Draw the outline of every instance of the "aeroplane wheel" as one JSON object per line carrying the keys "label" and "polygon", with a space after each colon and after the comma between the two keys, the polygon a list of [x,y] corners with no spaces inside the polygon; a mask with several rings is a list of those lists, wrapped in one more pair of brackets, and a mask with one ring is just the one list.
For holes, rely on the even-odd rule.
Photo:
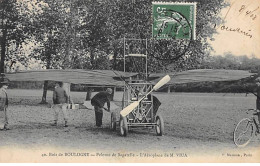
{"label": "aeroplane wheel", "polygon": [[162,136],[164,132],[164,123],[163,119],[161,115],[157,115],[156,118],[156,125],[155,130],[156,128],[156,133],[158,136]]}
{"label": "aeroplane wheel", "polygon": [[112,131],[115,131],[116,129],[116,114],[117,113],[113,112],[111,114],[111,123],[110,127]]}
{"label": "aeroplane wheel", "polygon": [[128,132],[127,121],[126,117],[124,117],[120,116],[120,124],[119,122],[120,128],[120,135],[122,136],[126,136]]}

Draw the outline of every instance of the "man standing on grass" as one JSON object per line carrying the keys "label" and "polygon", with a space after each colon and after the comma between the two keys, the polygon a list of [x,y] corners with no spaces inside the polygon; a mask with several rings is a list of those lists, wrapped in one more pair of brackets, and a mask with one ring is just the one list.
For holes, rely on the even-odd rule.
{"label": "man standing on grass", "polygon": [[[1,78],[0,83],[0,115],[1,113],[0,118],[3,119],[1,118],[5,119],[3,121],[4,122],[3,125],[4,125],[2,129],[2,126],[0,129],[9,130],[10,128],[8,126],[8,116],[7,112],[8,102],[8,98],[6,90],[7,90],[8,86],[8,80],[3,78]],[[2,123],[2,121],[1,119],[0,123]],[[3,113],[3,117],[2,115]]]}
{"label": "man standing on grass", "polygon": [[53,94],[53,101],[54,105],[53,107],[55,115],[55,118],[53,126],[57,126],[58,117],[60,110],[62,110],[64,117],[65,123],[64,127],[68,127],[68,123],[67,125],[68,119],[68,114],[67,109],[69,102],[69,98],[66,92],[62,87],[62,82],[56,82],[55,87]]}
{"label": "man standing on grass", "polygon": [[[110,112],[110,99],[112,92],[113,92],[111,88],[108,88],[106,91],[100,92],[95,95],[91,100],[91,105],[94,106],[95,113],[96,125],[98,127],[102,127],[103,110],[106,110],[106,111]],[[108,106],[107,110],[104,107],[104,104],[107,103],[107,108]]]}

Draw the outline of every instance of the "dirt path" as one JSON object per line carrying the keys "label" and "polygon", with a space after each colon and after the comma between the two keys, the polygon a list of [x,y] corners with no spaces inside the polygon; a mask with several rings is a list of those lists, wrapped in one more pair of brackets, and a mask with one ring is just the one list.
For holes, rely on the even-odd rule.
{"label": "dirt path", "polygon": [[[130,131],[127,137],[120,137],[118,129],[115,133],[109,129],[110,121],[110,114],[105,112],[103,121],[104,127],[102,129],[94,127],[94,111],[84,109],[74,110],[69,110],[69,127],[64,129],[62,120],[60,120],[57,128],[50,125],[53,121],[53,111],[45,105],[36,105],[39,100],[39,96],[32,92],[27,96],[13,96],[18,93],[11,90],[10,95],[12,97],[9,109],[11,130],[7,131],[0,131],[0,155],[6,150],[16,149],[10,154],[17,153],[17,148],[26,153],[35,153],[38,160],[43,162],[48,161],[40,157],[44,153],[60,153],[71,152],[75,153],[80,152],[91,152],[100,160],[109,160],[118,161],[119,158],[107,158],[103,156],[97,156],[97,153],[119,153],[126,154],[132,152],[136,156],[135,160],[142,161],[157,159],[163,159],[163,157],[153,157],[157,155],[174,154],[176,157],[168,157],[166,161],[171,160],[171,162],[188,162],[197,159],[203,161],[208,158],[211,161],[229,161],[233,160],[241,162],[246,161],[255,161],[259,156],[260,139],[255,137],[248,147],[242,149],[234,146],[232,139],[232,133],[235,125],[241,117],[245,116],[241,110],[248,107],[252,104],[253,96],[246,97],[242,95],[204,94],[156,94],[162,102],[160,113],[163,115],[165,123],[165,135],[161,137],[157,136],[154,129],[139,129]],[[85,95],[80,93],[74,93],[74,99],[80,100]],[[242,156],[248,153],[252,157],[241,157],[229,156],[238,154]],[[140,157],[141,152],[149,156],[144,158]],[[120,94],[117,94],[116,99],[120,100]],[[93,161],[89,157],[87,161]],[[85,161],[87,158],[81,159]],[[48,100],[51,100],[50,95]],[[178,158],[177,154],[181,155]],[[54,158],[47,158],[52,160]],[[58,118],[62,119],[62,116]]]}

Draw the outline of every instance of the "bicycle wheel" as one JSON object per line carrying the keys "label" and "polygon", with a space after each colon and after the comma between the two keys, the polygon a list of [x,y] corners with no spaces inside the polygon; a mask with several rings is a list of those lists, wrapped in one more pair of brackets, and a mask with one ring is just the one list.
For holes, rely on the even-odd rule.
{"label": "bicycle wheel", "polygon": [[241,120],[237,125],[234,131],[234,142],[236,146],[240,147],[244,147],[249,143],[252,138],[253,134],[253,121],[248,118],[245,118]]}

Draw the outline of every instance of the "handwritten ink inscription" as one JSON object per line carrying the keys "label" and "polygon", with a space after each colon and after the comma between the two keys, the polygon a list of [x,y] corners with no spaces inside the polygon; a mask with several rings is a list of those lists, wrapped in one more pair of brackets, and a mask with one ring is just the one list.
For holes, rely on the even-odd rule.
{"label": "handwritten ink inscription", "polygon": [[[254,23],[259,16],[258,12],[260,7],[256,5],[251,3],[247,5],[243,4],[247,1],[243,1],[242,3],[238,4],[239,1],[234,1],[230,6],[228,11],[224,19],[226,21],[227,16],[231,13],[232,10],[235,15],[237,16],[232,18],[235,19],[242,20],[243,24],[248,25],[252,25],[256,24]],[[221,26],[220,24],[220,30],[230,32],[234,32],[245,36],[251,38],[249,39],[253,38],[253,28],[247,29],[245,27],[235,26],[222,24]],[[258,3],[259,5],[259,2]]]}
{"label": "handwritten ink inscription", "polygon": [[221,25],[221,30],[223,30],[231,32],[236,32],[244,35],[249,37],[250,38],[254,37],[252,36],[254,35],[250,34],[250,31],[252,30],[248,30],[248,32],[246,32],[242,30],[239,28],[231,28],[227,26],[223,25],[222,27]]}
{"label": "handwritten ink inscription", "polygon": [[257,14],[254,13],[259,9],[259,5],[256,9],[252,10],[247,10],[247,6],[243,5],[242,5],[239,11],[240,14],[245,14],[243,15],[247,16],[253,20],[255,20],[257,18]]}

